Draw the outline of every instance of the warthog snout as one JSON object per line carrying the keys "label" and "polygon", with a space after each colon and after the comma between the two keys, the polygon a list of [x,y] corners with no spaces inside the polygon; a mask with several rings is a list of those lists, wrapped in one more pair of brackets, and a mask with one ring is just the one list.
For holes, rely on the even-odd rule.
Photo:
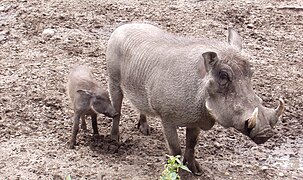
{"label": "warthog snout", "polygon": [[116,117],[118,114],[115,110],[111,110],[113,111],[108,112],[110,111],[107,111],[103,114],[106,116],[112,118]]}
{"label": "warthog snout", "polygon": [[260,132],[254,137],[251,139],[257,144],[262,144],[264,143],[269,139],[275,134],[277,133],[273,130],[268,128],[269,129],[264,129],[264,130]]}
{"label": "warthog snout", "polygon": [[258,107],[254,110],[251,116],[246,122],[245,124],[247,131],[248,136],[257,144],[261,144],[264,143],[276,133],[273,128],[276,124],[280,116],[283,114],[285,107],[284,101],[280,98],[278,107],[275,109],[271,109],[263,107],[258,108]]}

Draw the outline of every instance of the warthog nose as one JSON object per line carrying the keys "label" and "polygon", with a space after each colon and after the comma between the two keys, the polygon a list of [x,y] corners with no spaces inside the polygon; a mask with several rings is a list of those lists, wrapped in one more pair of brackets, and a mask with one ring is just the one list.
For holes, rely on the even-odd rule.
{"label": "warthog nose", "polygon": [[119,113],[115,112],[110,113],[106,112],[105,115],[111,118],[113,118],[117,116],[118,114]]}
{"label": "warthog nose", "polygon": [[119,113],[115,112],[112,117],[113,118],[117,116],[119,115],[117,114]]}
{"label": "warthog nose", "polygon": [[276,132],[271,129],[267,129],[265,130],[264,130],[258,134],[253,138],[251,139],[257,144],[262,144],[264,143],[269,139],[275,134],[275,133]]}
{"label": "warthog nose", "polygon": [[262,144],[266,142],[270,137],[256,137],[252,139],[254,140],[253,141],[257,144]]}

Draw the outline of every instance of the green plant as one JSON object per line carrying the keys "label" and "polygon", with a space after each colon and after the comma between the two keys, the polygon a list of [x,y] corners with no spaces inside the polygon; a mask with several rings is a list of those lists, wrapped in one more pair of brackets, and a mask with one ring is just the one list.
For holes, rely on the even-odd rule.
{"label": "green plant", "polygon": [[67,177],[66,175],[66,180],[72,180],[70,175],[68,175]]}
{"label": "green plant", "polygon": [[165,168],[160,177],[160,180],[180,180],[180,177],[178,173],[180,168],[186,171],[191,172],[188,168],[187,166],[183,165],[179,158],[181,157],[180,155],[174,156],[166,155],[168,158],[167,164],[165,164],[164,168]]}

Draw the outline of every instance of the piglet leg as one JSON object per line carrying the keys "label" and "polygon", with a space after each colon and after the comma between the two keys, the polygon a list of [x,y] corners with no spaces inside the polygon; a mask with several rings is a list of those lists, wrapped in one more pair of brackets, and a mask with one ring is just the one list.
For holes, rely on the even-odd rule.
{"label": "piglet leg", "polygon": [[97,124],[97,113],[96,115],[95,113],[91,115],[92,124],[93,132],[93,136],[95,137],[99,137],[99,134]]}
{"label": "piglet leg", "polygon": [[74,147],[76,143],[76,137],[79,130],[80,118],[81,115],[79,113],[75,113],[73,119],[73,123],[72,136],[70,142],[70,148],[73,149],[74,149]]}

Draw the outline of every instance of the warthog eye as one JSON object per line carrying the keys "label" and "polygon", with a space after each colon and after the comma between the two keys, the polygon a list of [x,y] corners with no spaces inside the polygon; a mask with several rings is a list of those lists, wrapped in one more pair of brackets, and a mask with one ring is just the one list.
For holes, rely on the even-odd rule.
{"label": "warthog eye", "polygon": [[104,101],[107,100],[103,97],[98,95],[97,97],[96,95],[96,99],[100,101]]}
{"label": "warthog eye", "polygon": [[223,79],[229,80],[229,76],[227,72],[222,70],[219,72],[219,75],[220,79],[224,80]]}
{"label": "warthog eye", "polygon": [[221,70],[220,69],[219,74],[220,85],[225,85],[230,81],[230,77],[228,73],[228,72],[225,71],[225,70]]}

